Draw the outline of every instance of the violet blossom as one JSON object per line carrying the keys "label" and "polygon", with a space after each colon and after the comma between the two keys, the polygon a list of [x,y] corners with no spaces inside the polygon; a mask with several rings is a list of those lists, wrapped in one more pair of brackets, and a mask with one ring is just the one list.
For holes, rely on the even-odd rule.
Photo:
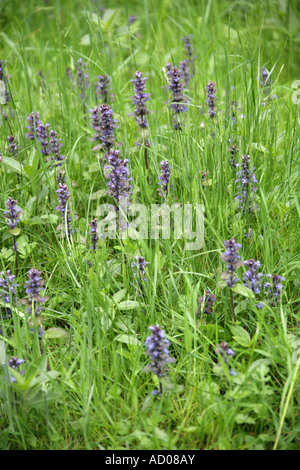
{"label": "violet blossom", "polygon": [[14,230],[17,226],[18,222],[20,221],[20,217],[22,213],[22,209],[20,209],[17,205],[16,206],[17,202],[14,198],[9,198],[5,203],[8,210],[9,211],[4,211],[3,215],[7,222],[11,230]]}
{"label": "violet blossom", "polygon": [[106,105],[108,102],[108,96],[110,100],[110,101],[114,101],[114,95],[112,91],[111,92],[111,87],[110,83],[112,78],[106,75],[99,75],[97,78],[98,80],[96,84],[96,93],[99,99],[105,103]]}
{"label": "violet blossom", "polygon": [[90,225],[91,229],[92,230],[88,233],[91,235],[91,238],[92,248],[95,253],[97,249],[97,244],[99,239],[97,231],[97,220],[98,219],[94,218],[89,225]]}
{"label": "violet blossom", "polygon": [[205,295],[201,297],[199,295],[198,299],[200,306],[196,313],[197,316],[200,317],[200,312],[204,311],[203,312],[203,314],[212,314],[214,302],[215,302],[215,295],[211,293],[211,292],[208,288],[205,292]]}
{"label": "violet blossom", "polygon": [[110,171],[104,175],[108,180],[107,185],[109,189],[107,193],[112,197],[119,203],[122,197],[129,201],[129,198],[132,192],[132,187],[129,182],[133,179],[129,177],[129,170],[127,166],[129,161],[128,159],[120,159],[119,157],[120,151],[111,149],[107,157],[107,165],[106,169]]}
{"label": "violet blossom", "polygon": [[18,139],[12,135],[8,136],[7,135],[8,149],[10,154],[14,157],[16,157],[20,148],[20,147],[18,144]]}
{"label": "violet blossom", "polygon": [[274,306],[280,301],[281,292],[284,287],[282,283],[285,279],[284,277],[277,274],[267,274],[267,277],[271,279],[269,280],[272,282],[267,282],[264,286],[264,288],[270,289],[268,291],[268,296],[271,301],[271,305]]}
{"label": "violet blossom", "polygon": [[76,65],[77,73],[77,86],[80,91],[81,91],[80,95],[79,95],[82,100],[85,98],[86,90],[88,89],[89,85],[89,76],[86,70],[87,65],[81,58],[77,61]]}
{"label": "violet blossom", "polygon": [[[11,356],[8,362],[8,366],[11,368],[16,371],[25,361],[24,359],[19,358],[16,356]],[[10,375],[10,379],[11,383],[16,383],[16,381],[15,377],[11,376]],[[25,373],[25,371],[21,370],[23,371],[18,371],[20,375],[24,375]]]}
{"label": "violet blossom", "polygon": [[[44,281],[41,276],[41,272],[36,269],[32,268],[27,273],[28,280],[25,283],[25,291],[28,296],[27,299],[22,300],[22,303],[28,306],[27,313],[31,313],[36,317],[40,316],[41,311],[45,309],[41,304],[45,303],[49,299],[46,297],[41,297],[40,292],[44,290]],[[41,324],[43,319],[41,318],[38,323]]]}
{"label": "violet blossom", "polygon": [[[152,334],[146,338],[144,345],[145,345],[147,349],[146,353],[150,358],[151,363],[145,367],[144,372],[150,371],[156,375],[160,378],[165,376],[166,371],[166,367],[169,363],[173,363],[175,360],[169,356],[169,347],[170,343],[167,339],[165,333],[158,324],[157,325],[148,327]],[[153,395],[161,395],[162,391],[162,385],[160,381],[160,389],[152,392]]]}
{"label": "violet blossom", "polygon": [[147,77],[143,77],[142,73],[137,71],[135,74],[135,79],[130,80],[134,85],[134,96],[131,97],[134,105],[135,105],[134,112],[128,115],[135,117],[138,124],[142,129],[148,128],[148,123],[146,117],[149,113],[149,112],[145,103],[149,100],[150,93],[145,93],[146,84]]}
{"label": "violet blossom", "polygon": [[71,224],[72,220],[72,218],[70,214],[70,209],[69,205],[70,193],[68,187],[65,183],[59,183],[59,189],[55,191],[57,195],[59,201],[59,205],[55,208],[61,213],[61,217],[63,226],[66,226],[68,237],[70,238],[72,234]]}
{"label": "violet blossom", "polygon": [[[256,206],[255,200],[255,196],[257,191],[257,187],[256,185],[258,182],[254,173],[255,167],[250,168],[250,155],[242,155],[241,170],[236,173],[237,178],[235,182],[240,184],[236,187],[239,189],[239,193],[234,197],[240,201],[239,208],[245,213],[247,209],[249,213],[253,211]],[[237,168],[241,165],[237,162],[236,166]]]}
{"label": "violet blossom", "polygon": [[99,143],[92,149],[94,151],[99,150],[107,154],[114,145],[115,137],[115,128],[117,128],[117,121],[113,117],[113,111],[109,105],[103,104],[98,107],[97,106],[89,110],[91,114],[92,118],[92,127],[95,131],[94,137],[89,140]]}
{"label": "violet blossom", "polygon": [[182,80],[183,74],[181,70],[177,67],[172,66],[167,72],[168,80],[169,78],[169,83],[168,87],[171,91],[172,95],[172,99],[169,100],[170,106],[174,114],[173,125],[176,130],[182,130],[182,124],[180,121],[180,113],[187,111],[188,107],[186,106],[187,100],[183,93],[184,87]]}
{"label": "violet blossom", "polygon": [[216,113],[216,99],[218,99],[219,98],[215,96],[215,85],[217,84],[210,81],[209,82],[205,87],[206,91],[206,96],[208,98],[204,101],[206,101],[208,105],[209,115],[212,120],[215,117]]}
{"label": "violet blossom", "polygon": [[[16,291],[16,287],[18,287],[18,284],[14,282],[15,277],[9,270],[5,272],[4,271],[0,272],[0,298],[2,298],[5,304],[14,304],[17,298]],[[10,308],[6,307],[2,307],[0,317],[4,320],[8,320],[12,318],[12,312]],[[0,335],[4,334],[3,333],[2,329],[0,329]]]}
{"label": "violet blossom", "polygon": [[222,341],[217,347],[215,350],[215,353],[220,356],[221,356],[226,365],[229,367],[229,374],[232,376],[236,376],[237,374],[235,370],[231,368],[230,369],[228,358],[233,356],[234,355],[234,351],[230,348],[229,348],[228,344],[224,341]]}
{"label": "violet blossom", "polygon": [[189,61],[189,66],[192,72],[193,77],[195,74],[195,68],[194,63],[195,57],[193,54],[193,53],[190,40],[191,39],[193,35],[191,34],[187,36],[181,38],[181,40],[183,40],[185,45],[186,53],[187,56]]}
{"label": "violet blossom", "polygon": [[52,160],[56,161],[55,162],[55,167],[59,167],[63,165],[62,161],[63,162],[65,158],[65,156],[61,154],[60,150],[63,145],[61,140],[56,130],[50,130],[49,135],[49,152],[52,156]]}
{"label": "violet blossom", "polygon": [[[248,270],[244,273],[243,278],[243,284],[248,288],[252,290],[255,294],[259,294],[260,293],[261,283],[260,279],[265,275],[261,274],[263,273],[257,272],[261,265],[260,261],[258,260],[251,259],[249,260],[244,261],[244,265],[248,266]],[[255,305],[259,308],[263,308],[265,306],[261,303],[259,303]]]}
{"label": "violet blossom", "polygon": [[149,264],[150,263],[145,261],[144,257],[140,257],[136,256],[135,261],[131,263],[131,267],[133,267],[134,274],[135,278],[136,290],[138,294],[140,297],[145,295],[144,285],[146,282],[146,271],[145,269]]}
{"label": "violet blossom", "polygon": [[159,193],[161,197],[167,197],[171,189],[170,180],[171,170],[171,166],[168,161],[169,160],[164,160],[160,162],[161,168],[161,175],[157,178],[160,180],[159,183],[161,187],[158,190]]}
{"label": "violet blossom", "polygon": [[35,140],[36,136],[36,129],[41,123],[40,117],[38,112],[33,113],[32,111],[27,118],[28,124],[27,126],[26,124],[26,128],[29,129],[29,132],[25,134],[25,137],[30,140]]}

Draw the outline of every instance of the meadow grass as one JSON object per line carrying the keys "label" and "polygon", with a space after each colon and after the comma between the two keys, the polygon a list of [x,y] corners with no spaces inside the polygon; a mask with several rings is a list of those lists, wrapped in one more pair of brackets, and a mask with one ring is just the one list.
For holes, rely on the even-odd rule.
{"label": "meadow grass", "polygon": [[[2,296],[0,351],[2,370],[0,382],[0,449],[210,450],[271,449],[291,450],[299,448],[299,303],[299,202],[298,198],[299,156],[299,110],[296,80],[300,80],[299,59],[300,11],[296,1],[204,1],[153,0],[98,3],[84,0],[15,1],[3,0],[0,6],[0,59],[5,60],[11,99],[6,104],[1,87],[0,168],[1,211],[9,197],[16,199],[23,212],[15,236],[18,243],[18,267],[12,245],[12,236],[5,218],[1,217],[0,271],[14,273],[18,301],[9,300],[12,316],[8,321]],[[119,158],[128,158],[133,190],[131,201],[148,206],[164,202],[158,191],[161,160],[170,162],[172,191],[167,203],[204,204],[204,244],[199,250],[185,250],[185,239],[99,239],[97,252],[91,251],[90,220],[101,215],[99,207],[104,203],[115,204],[109,195],[100,152],[93,151],[90,109],[102,104],[94,89],[98,74],[110,76],[114,101],[109,102],[119,126],[115,130]],[[239,291],[232,293],[237,321],[233,322],[229,288],[222,282],[224,242],[232,237],[241,245],[241,260],[260,260],[262,274],[277,274],[285,278],[279,301],[273,306],[263,285],[257,299],[266,305],[258,309],[253,294],[243,286],[244,265],[237,270]],[[69,190],[73,235],[66,238],[58,227],[60,223],[55,172],[42,155],[40,142],[25,138],[28,114],[38,111],[42,122],[57,130],[63,144],[65,180]],[[195,59],[195,72],[185,93],[189,100],[182,131],[175,130],[163,68],[168,61],[177,67],[186,56],[182,37],[189,36]],[[170,342],[170,356],[175,359],[164,378],[162,396],[151,395],[159,383],[157,375],[143,371],[149,362],[144,343],[154,324],[160,324]],[[238,146],[237,160],[241,166],[241,155],[250,155],[257,181],[256,208],[251,212],[238,210],[236,172],[230,163],[229,142]],[[135,146],[141,133],[132,113],[133,77],[137,70],[147,77],[146,90],[150,93],[147,137],[151,142],[146,170],[143,146]],[[30,268],[38,269],[45,281],[43,321],[43,337],[38,335],[38,317],[30,316],[20,301],[26,297],[24,285]],[[136,287],[133,264],[136,256],[143,256],[148,263],[142,297]],[[89,84],[82,100],[76,82],[76,62],[81,58],[87,65]],[[209,118],[205,87],[210,80],[216,83],[216,117]],[[235,351],[229,363],[237,375],[230,375],[228,366],[214,351],[223,340]],[[200,298],[208,288],[215,296],[212,314],[197,314]],[[20,147],[15,157],[8,153],[7,135],[17,136]],[[24,359],[22,375],[7,366],[12,355]],[[272,80],[267,89],[259,84],[264,66]],[[68,80],[66,68],[70,69],[73,78]],[[201,172],[209,172],[204,181]]]}

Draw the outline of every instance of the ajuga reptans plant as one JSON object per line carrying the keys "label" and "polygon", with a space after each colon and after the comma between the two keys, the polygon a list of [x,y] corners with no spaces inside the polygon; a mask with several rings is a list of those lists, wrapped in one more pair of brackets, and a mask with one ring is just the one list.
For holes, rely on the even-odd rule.
{"label": "ajuga reptans plant", "polygon": [[238,279],[235,275],[235,271],[242,265],[243,265],[243,261],[240,260],[240,256],[238,254],[239,249],[241,248],[241,244],[235,243],[237,242],[233,238],[224,241],[224,245],[226,250],[221,256],[221,260],[226,264],[227,268],[226,272],[222,273],[222,278],[226,280],[227,285],[230,289],[230,297],[233,320],[236,321],[236,318],[234,309],[233,296],[232,289],[238,281]]}
{"label": "ajuga reptans plant", "polygon": [[[175,360],[169,356],[169,347],[170,343],[167,339],[165,333],[158,324],[157,325],[148,327],[152,334],[145,339],[145,345],[147,349],[146,353],[150,358],[151,363],[144,368],[145,372],[150,371],[154,374],[158,376],[159,379],[165,376],[166,371],[166,367],[169,363],[173,363]],[[161,381],[159,381],[160,389],[152,391],[152,395],[161,395],[163,390]]]}

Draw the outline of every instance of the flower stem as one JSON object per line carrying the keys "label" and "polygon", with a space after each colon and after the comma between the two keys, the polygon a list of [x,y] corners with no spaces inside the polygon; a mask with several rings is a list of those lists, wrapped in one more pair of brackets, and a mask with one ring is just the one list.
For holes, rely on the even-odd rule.
{"label": "flower stem", "polygon": [[233,295],[232,289],[230,287],[230,296],[231,308],[234,322],[236,322],[236,317],[234,308]]}

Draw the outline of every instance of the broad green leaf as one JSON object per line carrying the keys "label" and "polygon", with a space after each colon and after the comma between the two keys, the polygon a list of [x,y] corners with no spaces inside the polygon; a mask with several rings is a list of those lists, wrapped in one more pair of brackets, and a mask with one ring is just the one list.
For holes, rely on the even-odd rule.
{"label": "broad green leaf", "polygon": [[85,35],[81,38],[80,42],[80,45],[89,46],[91,43],[90,35],[89,33]]}
{"label": "broad green leaf", "polygon": [[121,301],[121,300],[126,294],[127,290],[128,289],[124,288],[114,294],[112,298],[113,302],[117,304]]}
{"label": "broad green leaf", "polygon": [[115,336],[115,341],[118,341],[127,344],[139,346],[141,343],[136,336],[128,334],[121,334],[116,337]]}
{"label": "broad green leaf", "polygon": [[231,324],[230,329],[233,335],[233,337],[240,345],[245,347],[249,347],[251,343],[251,339],[249,334],[248,333],[245,329],[238,325],[232,325]]}
{"label": "broad green leaf", "polygon": [[27,399],[26,400],[27,405],[31,407],[41,409],[45,409],[46,404],[47,402],[47,407],[48,406],[53,403],[53,404],[58,402],[57,401],[61,398],[61,392],[45,391],[43,390],[33,395],[29,395]]}
{"label": "broad green leaf", "polygon": [[255,424],[256,422],[256,420],[255,419],[250,417],[249,415],[240,413],[235,416],[235,422],[238,424]]}
{"label": "broad green leaf", "polygon": [[9,231],[12,235],[16,236],[20,234],[21,233],[21,229],[19,228],[14,228],[16,229],[12,229]]}
{"label": "broad green leaf", "polygon": [[20,162],[10,157],[2,156],[2,160],[1,164],[4,165],[12,171],[21,175],[26,176],[26,175]]}
{"label": "broad green leaf", "polygon": [[69,333],[65,330],[61,328],[57,327],[53,327],[48,329],[47,329],[44,334],[44,338],[45,337],[49,339],[56,339],[66,337],[68,334]]}
{"label": "broad green leaf", "polygon": [[117,306],[118,309],[121,310],[130,310],[136,308],[138,308],[140,305],[141,304],[137,301],[129,300],[125,300],[127,301],[120,302]]}
{"label": "broad green leaf", "polygon": [[242,284],[236,284],[232,289],[232,291],[236,293],[248,298],[255,299],[255,296],[252,290],[248,288]]}

